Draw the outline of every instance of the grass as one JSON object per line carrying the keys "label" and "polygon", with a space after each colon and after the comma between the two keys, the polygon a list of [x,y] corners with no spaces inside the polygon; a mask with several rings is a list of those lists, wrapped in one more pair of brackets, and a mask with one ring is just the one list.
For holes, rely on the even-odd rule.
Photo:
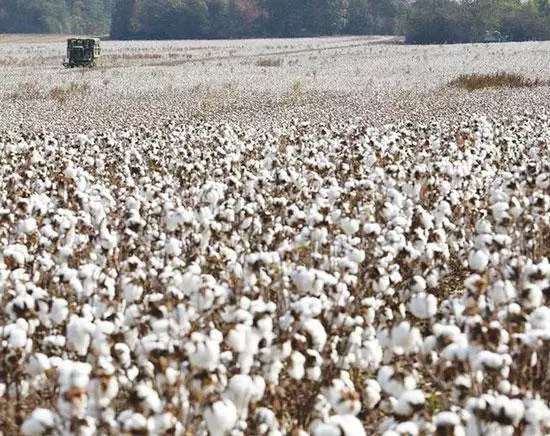
{"label": "grass", "polygon": [[515,73],[497,72],[496,73],[486,74],[463,74],[449,82],[449,86],[457,87],[466,89],[469,91],[491,88],[531,88],[548,84],[548,82],[538,79],[530,79],[520,74]]}
{"label": "grass", "polygon": [[50,90],[50,97],[54,100],[61,104],[66,103],[70,96],[75,95],[80,95],[88,93],[90,89],[90,85],[87,83],[80,83],[72,82],[67,85],[56,86]]}

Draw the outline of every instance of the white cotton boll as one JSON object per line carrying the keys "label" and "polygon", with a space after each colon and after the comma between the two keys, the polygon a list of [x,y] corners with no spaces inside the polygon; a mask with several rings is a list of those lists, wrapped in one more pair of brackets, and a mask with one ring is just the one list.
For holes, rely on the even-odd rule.
{"label": "white cotton boll", "polygon": [[372,379],[365,379],[364,384],[364,393],[363,398],[364,404],[367,410],[373,410],[380,401],[381,397],[381,388],[377,381]]}
{"label": "white cotton boll", "polygon": [[171,238],[166,242],[165,247],[165,251],[168,256],[174,256],[176,257],[181,255],[182,251],[181,247],[183,243],[179,240],[174,238]]}
{"label": "white cotton boll", "polygon": [[166,412],[161,414],[156,415],[149,418],[147,422],[147,429],[149,434],[156,435],[165,434],[176,425],[176,418],[170,413]]}
{"label": "white cotton boll", "polygon": [[526,434],[539,436],[543,434],[541,427],[548,429],[550,426],[550,409],[542,400],[538,399],[526,401],[525,420],[527,423]]}
{"label": "white cotton boll", "polygon": [[289,374],[293,379],[300,380],[305,376],[305,370],[304,365],[306,360],[302,353],[297,351],[293,351],[290,357],[291,362],[289,370]]}
{"label": "white cotton boll", "polygon": [[304,328],[310,336],[312,340],[314,350],[321,351],[325,345],[327,338],[327,334],[322,324],[319,320],[315,318],[307,319],[303,324]]}
{"label": "white cotton boll", "polygon": [[233,428],[237,422],[238,417],[235,405],[229,399],[223,399],[215,402],[205,409],[204,416],[210,436],[223,436]]}
{"label": "white cotton boll", "polygon": [[414,276],[411,282],[412,282],[410,287],[412,292],[417,293],[422,292],[426,290],[426,280],[421,276],[415,275],[417,276]]}
{"label": "white cotton boll", "polygon": [[39,436],[53,433],[59,424],[59,417],[53,412],[47,409],[42,408],[38,408],[33,411],[31,415],[23,424],[20,431],[26,436]]}
{"label": "white cotton boll", "polygon": [[313,271],[301,267],[294,271],[291,275],[291,279],[299,291],[305,293],[309,292],[313,290],[313,286],[316,279],[315,274]]}
{"label": "white cotton boll", "polygon": [[346,235],[351,236],[355,234],[359,229],[360,225],[360,221],[357,219],[348,218],[346,217],[347,218],[342,218],[339,223],[341,228],[346,234]]}
{"label": "white cotton boll", "polygon": [[224,394],[224,397],[232,401],[236,408],[238,416],[245,419],[248,413],[248,406],[251,401],[258,401],[263,397],[265,388],[265,382],[260,376],[255,376],[254,379],[245,374],[235,374],[229,381],[228,386]]}
{"label": "white cotton boll", "polygon": [[51,364],[48,357],[42,353],[35,353],[29,357],[25,367],[25,371],[32,377],[36,377],[43,374],[47,371],[51,369]]}
{"label": "white cotton boll", "polygon": [[245,350],[246,345],[246,341],[247,331],[250,327],[241,324],[237,324],[234,328],[230,330],[226,337],[226,342],[233,351],[237,352],[241,352]]}
{"label": "white cotton boll", "polygon": [[498,306],[504,304],[508,303],[516,298],[516,290],[514,284],[508,280],[504,281],[500,280],[493,284],[488,291],[488,296],[490,300],[494,304]]}
{"label": "white cotton boll", "polygon": [[470,268],[477,272],[481,272],[485,270],[489,262],[489,257],[488,253],[484,250],[479,250],[475,251],[471,251],[469,257],[469,264]]}
{"label": "white cotton boll", "polygon": [[353,249],[353,250],[349,252],[347,256],[348,260],[357,264],[361,263],[365,260],[366,256],[365,251],[363,250],[357,249]]}
{"label": "white cotton boll", "polygon": [[67,300],[60,298],[54,298],[52,304],[50,312],[50,318],[54,325],[57,325],[65,321],[69,313],[68,304]]}
{"label": "white cotton boll", "polygon": [[[359,396],[355,390],[353,384],[348,380],[334,379],[325,394],[334,411],[338,414],[345,415],[351,414],[352,415],[357,415],[361,408],[361,404],[359,400]],[[350,383],[346,383],[347,380]]]}
{"label": "white cotton boll", "polygon": [[411,327],[409,321],[403,321],[392,329],[391,339],[394,352],[399,353],[409,353],[418,350],[422,344],[422,337],[417,327]]}
{"label": "white cotton boll", "polygon": [[529,317],[529,321],[531,328],[535,330],[539,330],[550,331],[550,307],[546,306],[541,306],[536,309],[531,313]]}
{"label": "white cotton boll", "polygon": [[510,399],[503,395],[499,395],[494,398],[493,404],[492,402],[491,406],[491,410],[494,416],[505,416],[514,426],[518,424],[522,419],[524,415],[525,409],[522,400],[518,399]]}
{"label": "white cotton boll", "polygon": [[126,411],[121,413],[117,420],[122,423],[122,427],[125,432],[141,432],[147,428],[147,418],[139,413],[134,413],[130,411]]}
{"label": "white cotton boll", "polygon": [[11,347],[16,348],[24,348],[27,343],[27,332],[20,326],[16,324],[13,324],[9,327],[13,327],[9,331],[8,341]]}
{"label": "white cotton boll", "polygon": [[137,386],[136,391],[137,395],[148,408],[155,413],[159,413],[163,409],[163,405],[160,399],[158,394],[155,390],[143,383],[142,383]]}
{"label": "white cotton boll", "polygon": [[313,436],[365,436],[366,434],[364,427],[359,419],[352,415],[334,415],[327,418],[326,422],[317,424],[311,431]]}
{"label": "white cotton boll", "polygon": [[91,336],[95,330],[94,324],[85,319],[73,314],[68,322],[66,332],[67,343],[72,346],[79,356],[84,356],[87,354],[91,340]]}
{"label": "white cotton boll", "polygon": [[18,233],[22,234],[26,234],[28,235],[34,233],[37,229],[37,224],[35,219],[31,217],[23,220],[18,223],[17,229]]}
{"label": "white cotton boll", "polygon": [[437,313],[438,303],[437,298],[432,294],[427,294],[422,292],[412,296],[410,303],[410,310],[412,314],[416,317],[420,319],[428,319],[432,317]]}
{"label": "white cotton boll", "polygon": [[529,309],[534,309],[539,307],[543,304],[544,296],[541,289],[537,286],[532,284],[527,284],[524,288],[521,293],[521,303],[524,308]]}
{"label": "white cotton boll", "polygon": [[403,392],[415,389],[416,387],[416,379],[411,375],[405,375],[398,378],[394,377],[395,371],[391,366],[383,366],[378,372],[377,381],[384,392],[396,398],[399,398]]}
{"label": "white cotton boll", "polygon": [[365,223],[363,227],[363,232],[366,234],[371,234],[378,235],[382,232],[381,226],[377,223]]}
{"label": "white cotton boll", "polygon": [[383,351],[382,347],[380,343],[377,339],[369,339],[371,340],[364,341],[360,349],[359,354],[359,366],[363,369],[368,369],[372,371],[377,371],[382,361],[383,355]]}
{"label": "white cotton boll", "polygon": [[3,251],[4,258],[11,258],[14,262],[20,266],[24,265],[27,259],[28,255],[28,251],[26,246],[21,244],[13,244],[7,246]]}
{"label": "white cotton boll", "polygon": [[401,419],[410,418],[413,414],[417,412],[423,408],[425,403],[425,397],[424,393],[420,390],[411,390],[403,393],[399,398],[394,408],[394,414]]}
{"label": "white cotton boll", "polygon": [[200,340],[196,342],[194,348],[189,355],[189,360],[192,366],[205,369],[211,371],[218,365],[220,354],[220,346],[219,342],[207,338],[204,340]]}
{"label": "white cotton boll", "polygon": [[130,304],[141,300],[143,293],[143,288],[130,282],[123,283],[123,289],[124,297],[127,303]]}

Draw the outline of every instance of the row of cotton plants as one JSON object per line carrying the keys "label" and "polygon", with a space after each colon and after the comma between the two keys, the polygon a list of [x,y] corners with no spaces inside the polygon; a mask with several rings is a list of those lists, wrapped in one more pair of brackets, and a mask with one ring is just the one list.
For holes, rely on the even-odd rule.
{"label": "row of cotton plants", "polygon": [[244,129],[229,125],[166,123],[162,125],[75,135],[6,133],[0,136],[0,396],[25,412],[20,424],[25,435],[58,434],[294,435],[430,434],[461,435],[548,434],[550,430],[550,262],[550,119],[543,114],[504,120],[474,118],[464,123],[399,124],[373,129],[360,124],[312,125],[297,122],[284,129]]}

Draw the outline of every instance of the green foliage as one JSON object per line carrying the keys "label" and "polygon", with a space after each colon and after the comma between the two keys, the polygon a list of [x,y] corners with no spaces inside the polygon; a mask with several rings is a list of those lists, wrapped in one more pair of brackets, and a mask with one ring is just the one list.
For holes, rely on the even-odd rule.
{"label": "green foliage", "polygon": [[488,36],[494,32],[499,32],[505,39],[518,41],[525,40],[544,40],[550,38],[550,9],[548,5],[548,0],[536,0],[525,3],[518,0],[474,0],[458,2],[453,0],[417,0],[406,9],[404,23],[406,42],[415,44],[438,43],[460,43],[492,41]]}
{"label": "green foliage", "polygon": [[0,33],[54,33],[107,34],[109,29],[111,10],[111,0],[1,0],[0,5]]}
{"label": "green foliage", "polygon": [[14,0],[0,0],[0,33],[54,33],[100,35],[109,33],[113,39],[223,38],[246,37],[288,37],[345,34],[405,34],[407,43],[458,43],[488,41],[499,32],[509,40],[537,40],[550,39],[550,0],[461,0],[287,0]]}

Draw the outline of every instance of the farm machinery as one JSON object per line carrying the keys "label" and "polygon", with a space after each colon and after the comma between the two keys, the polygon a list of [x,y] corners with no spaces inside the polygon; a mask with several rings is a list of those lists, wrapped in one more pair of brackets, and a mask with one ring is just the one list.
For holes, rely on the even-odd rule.
{"label": "farm machinery", "polygon": [[63,64],[66,68],[81,67],[94,67],[101,54],[100,42],[100,38],[69,38],[67,41],[67,57]]}

